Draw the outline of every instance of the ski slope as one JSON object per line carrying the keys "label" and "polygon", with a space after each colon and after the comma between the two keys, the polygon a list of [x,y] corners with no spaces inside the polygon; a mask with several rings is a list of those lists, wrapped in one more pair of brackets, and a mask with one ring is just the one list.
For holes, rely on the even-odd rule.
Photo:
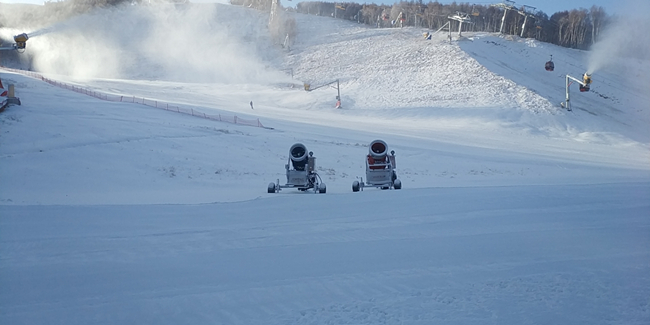
{"label": "ski slope", "polygon": [[[540,323],[647,324],[650,320],[650,218],[650,94],[645,92],[650,63],[622,58],[594,74],[593,92],[581,93],[572,85],[572,112],[561,109],[566,73],[578,78],[586,69],[587,53],[529,40],[481,33],[464,33],[465,38],[449,42],[443,34],[426,41],[419,29],[378,29],[324,17],[295,15],[299,33],[290,49],[280,48],[265,34],[266,14],[236,6],[197,4],[184,7],[135,7],[101,11],[54,26],[33,26],[27,53],[43,76],[107,94],[140,97],[170,103],[208,114],[228,114],[262,121],[269,129],[213,121],[136,104],[103,101],[0,68],[3,84],[13,83],[23,105],[8,107],[0,119],[0,324],[114,324],[118,323],[195,324],[536,324]],[[290,145],[299,142],[315,153],[317,169],[327,186],[327,195],[287,190],[267,195],[266,184],[283,179]],[[396,154],[402,190],[351,192],[352,182],[363,175],[369,142],[382,138]],[[306,93],[303,82],[316,86],[339,79],[343,109],[334,109],[336,89],[325,87]],[[544,71],[543,64],[553,54],[555,72]],[[0,29],[3,36],[17,31]]]}

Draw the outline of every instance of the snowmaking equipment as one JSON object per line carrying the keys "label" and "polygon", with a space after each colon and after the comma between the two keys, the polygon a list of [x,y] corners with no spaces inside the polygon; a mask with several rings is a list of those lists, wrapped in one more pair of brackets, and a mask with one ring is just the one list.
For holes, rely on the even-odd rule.
{"label": "snowmaking equipment", "polygon": [[396,164],[395,153],[392,149],[388,155],[388,147],[385,141],[379,140],[375,140],[370,143],[369,149],[369,153],[366,157],[366,179],[365,183],[362,177],[360,181],[355,180],[352,185],[353,192],[357,192],[367,186],[377,187],[383,189],[388,189],[392,188],[397,189],[401,189],[401,181],[397,177],[395,170]]}
{"label": "snowmaking equipment", "polygon": [[15,43],[10,46],[6,47],[0,47],[0,50],[25,50],[26,46],[26,43],[29,38],[29,36],[25,33],[21,33],[23,34],[15,35],[14,38]]}
{"label": "snowmaking equipment", "polygon": [[310,150],[308,153],[306,146],[300,143],[296,143],[290,147],[289,154],[289,160],[285,166],[287,181],[285,185],[281,185],[279,179],[274,183],[272,182],[268,184],[268,193],[274,193],[278,192],[283,188],[295,188],[301,191],[305,191],[313,189],[314,193],[326,193],[326,186],[322,181],[320,177],[316,172],[315,162],[316,158]]}
{"label": "snowmaking equipment", "polygon": [[570,100],[570,94],[569,89],[570,85],[574,82],[578,82],[580,92],[587,92],[590,90],[590,86],[592,82],[592,78],[590,73],[587,72],[583,74],[582,80],[578,79],[567,74],[566,77],[566,85],[565,89],[566,98],[565,102],[560,102],[560,106],[567,109],[569,111],[571,111]]}

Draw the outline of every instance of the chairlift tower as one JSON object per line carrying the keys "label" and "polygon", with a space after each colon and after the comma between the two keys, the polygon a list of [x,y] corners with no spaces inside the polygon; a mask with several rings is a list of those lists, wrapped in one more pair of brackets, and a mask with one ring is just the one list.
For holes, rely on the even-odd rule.
{"label": "chairlift tower", "polygon": [[276,19],[278,6],[278,0],[272,0],[271,7],[269,22],[268,26],[273,26],[274,20]]}
{"label": "chairlift tower", "polygon": [[490,5],[493,7],[504,9],[504,15],[503,15],[499,33],[503,33],[503,31],[505,20],[509,9],[510,10],[517,10],[514,6],[514,1],[509,1],[507,0],[501,3]]}
{"label": "chairlift tower", "polygon": [[519,37],[523,37],[527,21],[529,17],[533,19],[537,18],[532,14],[536,11],[536,8],[531,6],[525,5],[524,5],[522,10],[517,10],[517,11],[520,15],[524,16],[524,21],[522,25],[522,29]]}
{"label": "chairlift tower", "polygon": [[[470,16],[466,13],[461,12],[457,12],[456,14],[452,16],[448,16],[448,19],[458,21],[459,23],[458,36],[461,37],[462,35],[462,27],[463,23],[468,23],[472,24],[472,22]],[[451,25],[450,27],[450,38],[451,36]]]}

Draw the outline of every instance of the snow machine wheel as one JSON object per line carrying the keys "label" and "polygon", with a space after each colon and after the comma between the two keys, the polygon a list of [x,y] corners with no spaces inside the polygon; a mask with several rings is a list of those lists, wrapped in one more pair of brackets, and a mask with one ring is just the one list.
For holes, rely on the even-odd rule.
{"label": "snow machine wheel", "polygon": [[322,194],[326,193],[326,185],[323,183],[321,183],[318,188],[318,193],[322,193]]}
{"label": "snow machine wheel", "polygon": [[354,181],[352,185],[352,188],[353,192],[358,192],[360,189],[360,185],[359,181]]}
{"label": "snow machine wheel", "polygon": [[275,183],[269,183],[267,190],[268,193],[274,193],[276,192]]}
{"label": "snow machine wheel", "polygon": [[398,179],[397,178],[394,182],[393,187],[394,185],[394,189],[398,190],[401,189],[402,185],[400,180]]}

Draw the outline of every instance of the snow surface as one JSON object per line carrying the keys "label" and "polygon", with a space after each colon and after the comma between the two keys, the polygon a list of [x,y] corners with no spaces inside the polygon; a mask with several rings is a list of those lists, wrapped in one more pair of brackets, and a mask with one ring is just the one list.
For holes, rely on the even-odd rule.
{"label": "snow surface", "polygon": [[[262,121],[269,129],[222,123],[135,104],[109,102],[62,89],[8,70],[0,70],[3,85],[13,83],[23,105],[9,107],[0,117],[0,324],[650,324],[650,179],[650,63],[624,57],[595,73],[591,92],[581,93],[572,85],[572,112],[561,109],[566,73],[578,78],[586,69],[587,53],[530,40],[474,32],[449,42],[444,33],[427,42],[419,29],[378,29],[323,17],[294,15],[300,33],[289,50],[273,44],[263,29],[269,16],[248,8],[204,4],[185,7],[137,7],[96,13],[32,32],[25,55],[34,55],[36,66],[46,77],[106,93],[165,101],[210,114],[228,114]],[[318,172],[328,187],[325,195],[286,189],[276,194],[266,194],[267,183],[283,179],[290,146],[299,141],[315,154]],[[401,190],[351,192],[351,183],[363,175],[368,143],[382,138],[396,154]],[[318,86],[339,79],[343,109],[334,109],[336,90],[328,86],[306,93],[302,83]],[[552,53],[556,68],[552,73],[542,68]]]}

